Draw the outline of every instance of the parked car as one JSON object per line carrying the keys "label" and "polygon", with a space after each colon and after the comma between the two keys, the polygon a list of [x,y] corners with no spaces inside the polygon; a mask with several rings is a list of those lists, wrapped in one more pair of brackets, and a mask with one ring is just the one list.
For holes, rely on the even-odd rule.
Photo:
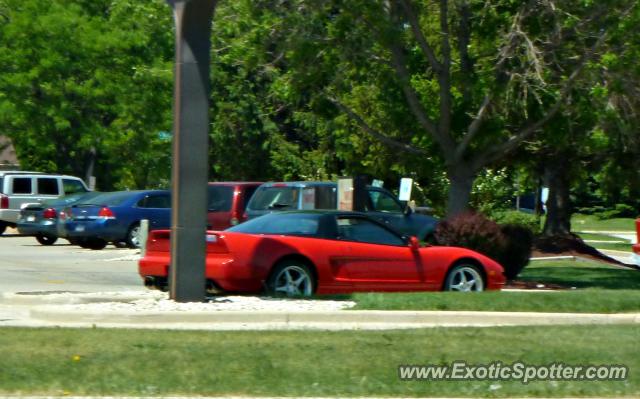
{"label": "parked car", "polygon": [[65,216],[64,229],[67,237],[77,242],[81,246],[93,249],[102,249],[110,242],[116,245],[123,243],[131,247],[140,247],[140,221],[144,219],[149,220],[149,229],[165,229],[170,227],[171,211],[171,205],[170,192],[166,190],[141,190],[139,191],[121,191],[102,194],[86,201],[81,201],[64,209]]}
{"label": "parked car", "polygon": [[246,220],[245,211],[246,206],[249,200],[255,191],[262,183],[258,182],[210,182],[208,185],[208,225],[210,229],[217,230],[223,230]]}
{"label": "parked car", "polygon": [[7,227],[16,227],[21,208],[31,203],[41,203],[44,201],[58,198],[62,196],[79,192],[88,192],[89,190],[83,181],[78,177],[56,174],[50,174],[37,172],[17,171],[0,171],[0,234],[3,234]]}
{"label": "parked car", "polygon": [[39,243],[43,245],[52,245],[56,242],[58,238],[66,238],[63,224],[64,220],[64,212],[61,216],[62,209],[80,201],[86,201],[103,193],[91,191],[89,192],[79,192],[55,199],[45,201],[41,203],[28,204],[21,209],[17,223],[17,229],[20,234],[34,236]]}
{"label": "parked car", "polygon": [[[304,182],[271,182],[262,184],[256,191],[247,206],[246,213],[248,219],[274,212],[290,210],[319,209],[335,210],[337,206],[337,184],[333,182],[322,182],[306,181]],[[384,188],[368,186],[366,188],[368,195],[365,212],[370,216],[408,235],[416,236],[421,240],[427,241],[432,234],[438,221],[435,217],[413,212],[411,208],[402,204],[393,194]],[[307,189],[313,189],[313,195],[305,199],[305,194]]]}
{"label": "parked car", "polygon": [[[269,214],[248,221],[221,232],[209,230],[206,237],[206,279],[208,293],[229,292],[259,293],[265,290],[271,295],[304,296],[319,294],[351,293],[358,291],[476,291],[500,289],[504,283],[503,268],[495,261],[470,249],[432,246],[421,247],[417,238],[404,236],[394,230],[363,213],[336,211],[295,211]],[[170,230],[158,230],[150,233],[145,256],[139,262],[139,273],[147,287],[166,290],[170,256]]]}

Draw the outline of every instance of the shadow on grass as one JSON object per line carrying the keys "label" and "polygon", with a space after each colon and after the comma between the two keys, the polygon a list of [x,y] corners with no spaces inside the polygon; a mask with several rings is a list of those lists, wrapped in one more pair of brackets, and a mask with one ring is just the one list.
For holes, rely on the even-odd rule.
{"label": "shadow on grass", "polygon": [[640,289],[640,271],[634,270],[626,270],[606,268],[562,267],[536,267],[526,269],[518,279],[524,281],[532,281],[557,284],[569,287],[584,288],[627,289]]}

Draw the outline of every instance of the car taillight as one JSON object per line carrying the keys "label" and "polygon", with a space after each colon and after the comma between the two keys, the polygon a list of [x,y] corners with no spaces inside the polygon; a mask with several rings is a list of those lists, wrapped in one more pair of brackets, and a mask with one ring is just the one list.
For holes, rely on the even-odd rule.
{"label": "car taillight", "polygon": [[56,219],[57,215],[57,213],[55,209],[51,208],[48,208],[43,211],[43,218],[48,219]]}
{"label": "car taillight", "polygon": [[9,199],[7,195],[1,194],[0,195],[0,209],[8,209],[9,207]]}
{"label": "car taillight", "polygon": [[115,216],[111,209],[107,208],[109,207],[104,207],[98,212],[98,216],[99,218],[108,219],[115,219]]}

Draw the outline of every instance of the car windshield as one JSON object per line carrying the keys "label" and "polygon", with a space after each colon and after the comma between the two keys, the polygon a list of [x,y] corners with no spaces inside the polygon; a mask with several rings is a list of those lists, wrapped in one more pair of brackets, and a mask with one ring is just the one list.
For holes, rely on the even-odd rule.
{"label": "car windshield", "polygon": [[208,211],[227,212],[231,210],[233,199],[233,194],[234,190],[232,186],[218,186],[208,185]]}
{"label": "car windshield", "polygon": [[135,194],[134,192],[122,191],[124,192],[105,193],[86,200],[79,201],[76,205],[85,205],[108,206],[116,206],[120,205],[125,201]]}
{"label": "car windshield", "polygon": [[270,214],[259,217],[230,228],[225,231],[228,231],[255,234],[295,235],[318,235],[320,216],[315,214],[289,214],[277,213],[275,214]]}
{"label": "car windshield", "polygon": [[298,205],[300,190],[298,187],[284,186],[270,186],[266,187],[260,187],[253,196],[248,206],[249,209],[254,210],[287,210],[298,209]]}

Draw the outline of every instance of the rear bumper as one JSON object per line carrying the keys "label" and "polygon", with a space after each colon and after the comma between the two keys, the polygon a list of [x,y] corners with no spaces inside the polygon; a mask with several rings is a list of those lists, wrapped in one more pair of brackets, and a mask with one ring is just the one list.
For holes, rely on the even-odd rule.
{"label": "rear bumper", "polygon": [[78,222],[74,221],[67,221],[64,225],[65,236],[72,239],[95,239],[99,239],[110,242],[124,240],[127,234],[126,229],[122,228],[112,220],[98,220],[94,221],[82,221]]}
{"label": "rear bumper", "polygon": [[[251,267],[240,267],[235,263],[229,254],[207,254],[205,272],[205,278],[223,290],[231,292],[258,293],[262,291],[264,277],[255,275]],[[170,261],[168,253],[157,254],[149,253],[139,260],[138,269],[139,275],[145,280],[151,277],[157,279],[169,279],[169,269]]]}
{"label": "rear bumper", "polygon": [[16,224],[18,220],[20,211],[19,210],[11,209],[0,209],[0,222],[4,222],[12,224]]}
{"label": "rear bumper", "polygon": [[18,223],[17,225],[18,233],[26,235],[43,235],[55,237],[59,237],[57,222],[53,221],[45,221],[38,223]]}

